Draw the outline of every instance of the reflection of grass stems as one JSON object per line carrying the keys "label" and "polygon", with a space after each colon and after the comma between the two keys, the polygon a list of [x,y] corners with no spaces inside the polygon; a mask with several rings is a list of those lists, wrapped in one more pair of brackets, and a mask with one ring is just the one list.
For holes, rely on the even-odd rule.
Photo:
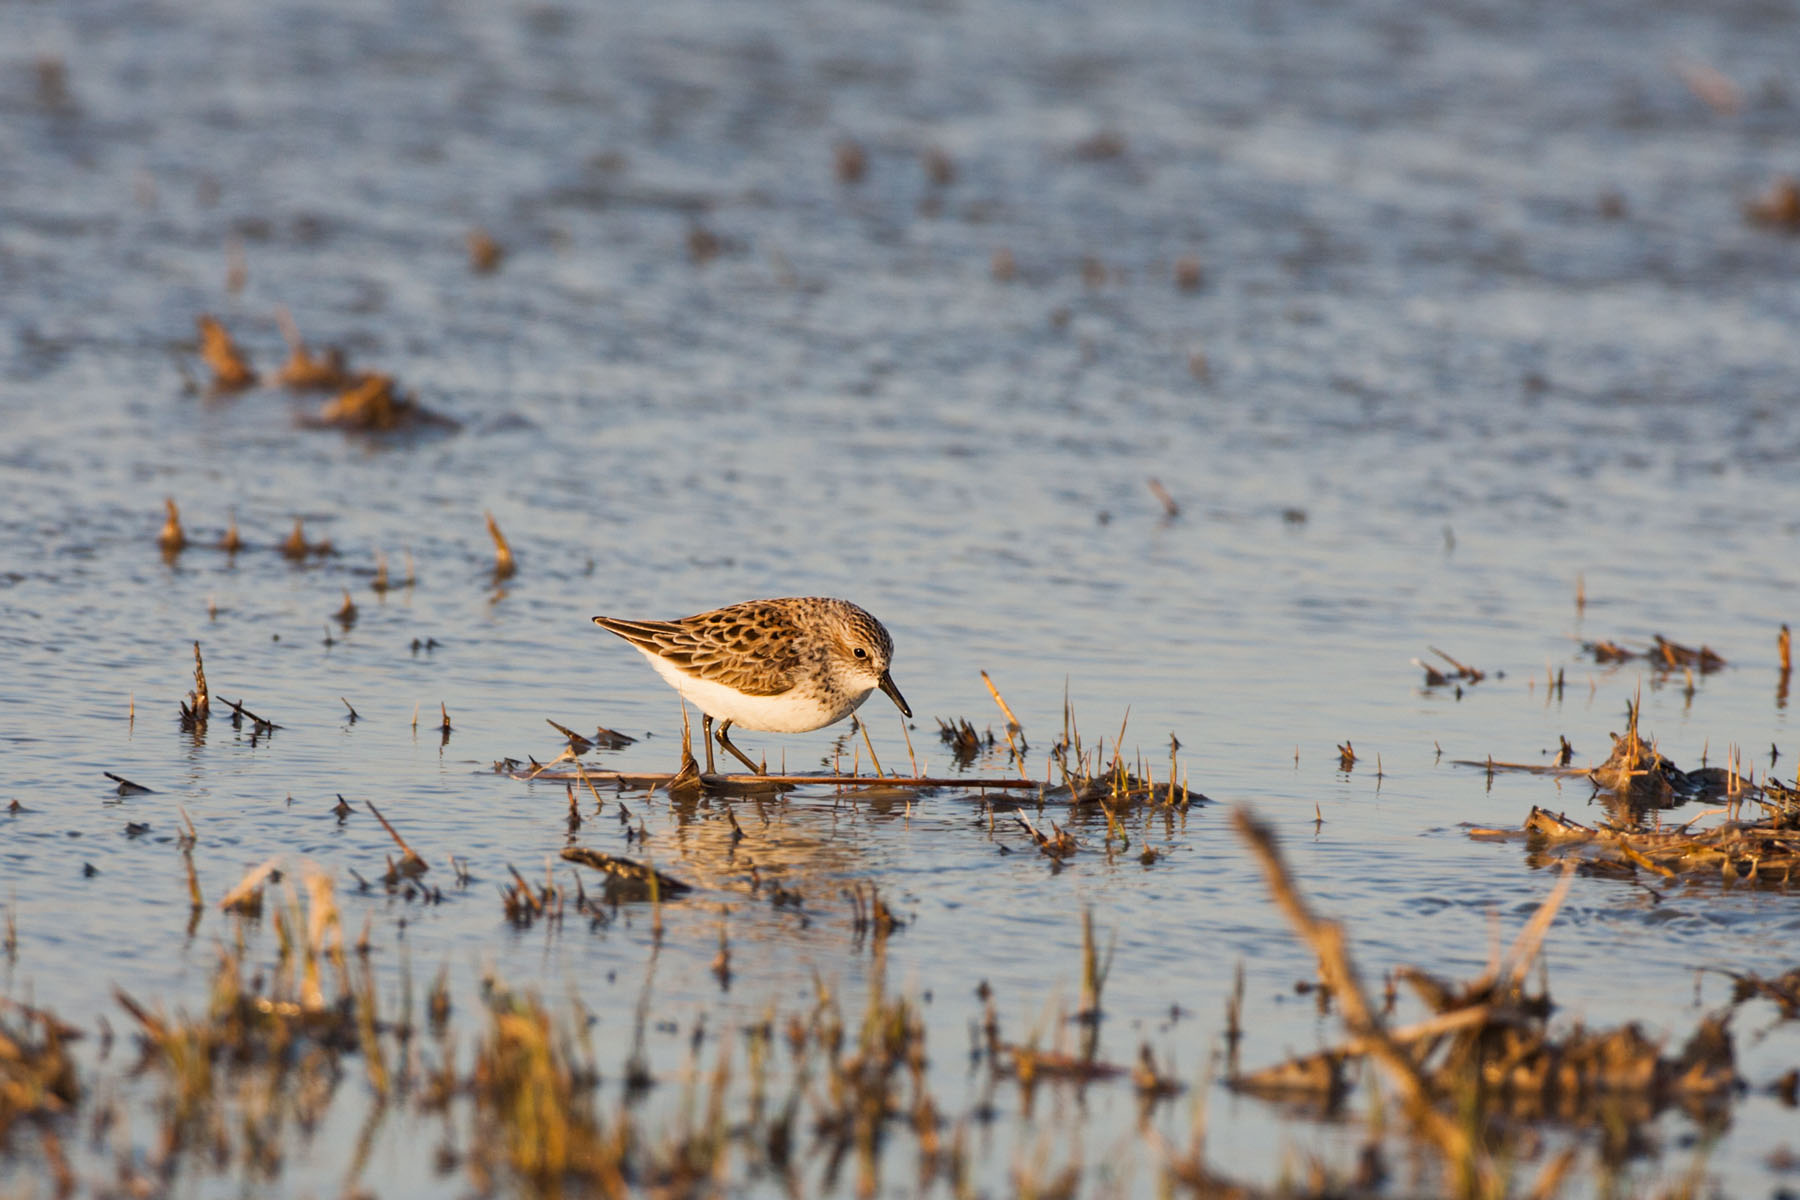
{"label": "reflection of grass stems", "polygon": [[1111,939],[1103,960],[1099,954],[1095,938],[1092,909],[1085,909],[1083,915],[1082,937],[1082,990],[1081,1009],[1076,1018],[1088,1026],[1089,1031],[1084,1040],[1084,1056],[1091,1061],[1098,1049],[1098,1028],[1102,1015],[1101,1001],[1105,983],[1111,967],[1116,946],[1116,929]]}

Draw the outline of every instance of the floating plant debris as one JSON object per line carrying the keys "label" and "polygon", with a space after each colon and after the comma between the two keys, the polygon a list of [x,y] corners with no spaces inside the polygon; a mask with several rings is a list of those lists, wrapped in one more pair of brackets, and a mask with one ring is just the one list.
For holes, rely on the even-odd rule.
{"label": "floating plant debris", "polygon": [[1590,826],[1561,814],[1534,806],[1519,829],[1470,827],[1470,837],[1487,840],[1521,840],[1537,854],[1579,861],[1586,869],[1633,876],[1640,870],[1663,879],[1716,877],[1725,882],[1785,888],[1792,882],[1792,873],[1800,864],[1800,813],[1785,808],[1757,821],[1726,820],[1709,827],[1695,827],[1705,814],[1683,825],[1659,829],[1624,829]]}
{"label": "floating plant debris", "polygon": [[[1571,883],[1567,872],[1505,952],[1477,979],[1458,986],[1412,968],[1398,972],[1432,1014],[1414,1025],[1397,1027],[1372,1003],[1350,958],[1348,937],[1341,924],[1316,917],[1288,874],[1271,830],[1240,809],[1233,823],[1259,860],[1278,906],[1317,956],[1323,986],[1342,1015],[1348,1037],[1336,1046],[1232,1077],[1236,1089],[1335,1111],[1350,1087],[1347,1066],[1356,1061],[1372,1061],[1399,1100],[1403,1115],[1423,1142],[1436,1148],[1456,1194],[1495,1195],[1505,1149],[1529,1134],[1532,1124],[1548,1120],[1611,1140],[1626,1137],[1666,1108],[1679,1107],[1701,1119],[1726,1107],[1740,1087],[1726,1012],[1705,1017],[1685,1044],[1671,1055],[1633,1021],[1609,1029],[1552,1028],[1549,995],[1526,990],[1526,979]],[[1545,1176],[1561,1169],[1553,1159]]]}
{"label": "floating plant debris", "polygon": [[312,427],[334,427],[352,431],[383,433],[408,428],[427,427],[456,428],[457,422],[424,408],[413,396],[400,394],[391,376],[370,372],[326,403],[303,423]]}
{"label": "floating plant debris", "polygon": [[475,228],[468,233],[465,240],[471,269],[478,274],[489,274],[498,270],[505,258],[505,250],[485,229]]}
{"label": "floating plant debris", "polygon": [[1595,767],[1577,768],[1568,765],[1573,753],[1565,738],[1554,765],[1528,764],[1493,760],[1454,760],[1454,765],[1479,767],[1492,772],[1521,772],[1590,780],[1596,790],[1627,806],[1628,813],[1675,807],[1692,800],[1753,798],[1763,792],[1740,767],[1735,753],[1728,767],[1703,767],[1690,771],[1682,769],[1639,735],[1637,702],[1628,709],[1626,733],[1613,735],[1608,759]]}
{"label": "floating plant debris", "polygon": [[693,890],[692,886],[639,861],[612,855],[585,847],[573,846],[562,849],[562,859],[602,872],[607,877],[606,892],[609,901],[646,901],[678,897]]}
{"label": "floating plant debris", "polygon": [[1782,176],[1773,181],[1765,192],[1745,205],[1745,215],[1751,223],[1786,232],[1800,232],[1800,177]]}
{"label": "floating plant debris", "polygon": [[213,386],[216,391],[238,391],[252,386],[257,380],[256,374],[223,325],[211,316],[203,314],[196,319],[201,340],[200,355],[213,374]]}
{"label": "floating plant debris", "polygon": [[1475,684],[1486,678],[1486,673],[1472,666],[1462,663],[1435,647],[1428,647],[1431,653],[1443,660],[1449,667],[1448,671],[1441,670],[1429,663],[1417,658],[1412,659],[1414,665],[1421,668],[1425,674],[1425,684],[1427,688],[1444,686],[1453,682]]}
{"label": "floating plant debris", "polygon": [[1707,675],[1728,665],[1724,659],[1705,645],[1696,649],[1669,640],[1655,634],[1649,647],[1633,649],[1615,641],[1603,640],[1582,643],[1582,650],[1598,663],[1616,663],[1640,660],[1649,662],[1664,670],[1694,668]]}
{"label": "floating plant debris", "polygon": [[350,386],[355,378],[346,368],[343,352],[338,347],[328,347],[318,356],[310,352],[291,316],[285,308],[277,309],[277,319],[289,348],[289,357],[276,374],[277,383],[294,390],[338,390]]}
{"label": "floating plant debris", "polygon": [[114,781],[117,795],[151,794],[154,790],[112,772],[101,772],[105,777]]}

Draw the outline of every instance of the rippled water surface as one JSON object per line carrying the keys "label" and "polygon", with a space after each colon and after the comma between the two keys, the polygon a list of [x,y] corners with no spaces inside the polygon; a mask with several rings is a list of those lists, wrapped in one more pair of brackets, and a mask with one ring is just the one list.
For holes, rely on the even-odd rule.
{"label": "rippled water surface", "polygon": [[[1402,964],[1473,976],[1553,885],[1517,845],[1471,842],[1463,824],[1514,825],[1537,803],[1594,819],[1584,787],[1452,766],[1456,758],[1543,762],[1563,736],[1595,763],[1641,688],[1644,731],[1683,766],[1740,746],[1759,771],[1795,766],[1774,646],[1800,580],[1800,240],[1744,220],[1742,206],[1800,160],[1792,5],[1267,3],[1018,6],[972,0],[938,5],[14,4],[0,12],[0,806],[0,895],[18,930],[4,989],[86,1027],[120,1021],[115,985],[171,1009],[200,1005],[224,942],[272,955],[272,932],[207,910],[194,930],[177,834],[193,819],[199,887],[213,899],[271,854],[324,865],[389,988],[447,965],[466,1005],[484,973],[591,1005],[603,1071],[626,1057],[638,995],[653,994],[652,1070],[674,1080],[693,1038],[834,988],[859,997],[877,960],[853,932],[845,888],[873,882],[908,922],[885,946],[887,986],[925,997],[934,1087],[962,1112],[982,1093],[965,1054],[984,979],[1011,1034],[1057,1040],[1080,999],[1082,913],[1115,945],[1101,1047],[1123,1063],[1145,1042],[1197,1089],[1149,1118],[1178,1143],[1204,1100],[1220,1168],[1270,1181],[1307,1151],[1341,1159],[1357,1138],[1207,1085],[1237,965],[1246,973],[1244,1062],[1259,1065],[1340,1035],[1293,984],[1316,976],[1227,820],[1238,803],[1273,822],[1307,894],[1347,923],[1371,979]],[[887,622],[923,768],[953,769],[934,717],[1001,727],[979,670],[1003,689],[1042,771],[1069,702],[1086,741],[1123,739],[1164,779],[1171,734],[1202,807],[1135,821],[1128,850],[1082,820],[1083,851],[1059,872],[965,791],[878,802],[813,790],[735,807],[742,843],[705,807],[627,796],[645,845],[607,812],[579,836],[701,882],[699,899],[670,905],[656,957],[648,918],[515,932],[496,894],[511,864],[535,879],[568,839],[564,789],[492,774],[495,759],[557,754],[548,720],[644,735],[602,767],[672,770],[682,729],[675,696],[591,615],[673,616],[759,595],[849,596]],[[1800,904],[1790,893],[1579,878],[1547,944],[1548,980],[1563,1018],[1684,1036],[1730,987],[1703,967],[1773,974],[1794,966]],[[281,362],[280,307],[308,337],[393,376],[460,428],[373,439],[302,426],[317,401],[270,387],[213,396],[195,352],[194,317],[214,313],[265,371]],[[1768,1194],[1793,1120],[1765,1088],[1800,1063],[1800,1037],[1755,1005],[1738,1016],[1739,1070],[1753,1088],[1717,1139],[1667,1115],[1639,1183],[1695,1172],[1726,1194]],[[1158,1167],[1125,1083],[1022,1103],[1001,1087],[980,1183],[998,1195],[1055,1132],[1091,1187],[1149,1193]],[[439,1195],[411,1129],[397,1118],[347,1179],[361,1111],[350,1101],[286,1164],[285,1189]],[[375,802],[433,867],[440,905],[360,890],[394,846],[368,813],[333,817],[337,794]],[[1693,682],[1591,661],[1582,639],[1709,644],[1732,665]],[[213,689],[282,724],[273,737],[176,728],[198,639]],[[866,759],[844,728],[737,740],[797,771]],[[1469,690],[1424,689],[1412,660],[1434,645],[1490,673]],[[863,711],[888,769],[909,756],[898,716],[879,695]],[[195,546],[166,562],[155,546],[165,496],[178,502]],[[337,553],[296,565],[275,551],[298,517]],[[471,272],[463,238],[479,226],[507,251],[496,273]],[[803,892],[798,911],[746,886],[746,861]],[[507,533],[520,569],[496,584],[484,511]],[[1686,81],[1721,71],[1737,103],[1708,105]],[[382,595],[370,589],[378,555],[414,579]],[[735,947],[728,991],[711,971],[722,927]],[[248,547],[233,557],[210,548],[233,513]],[[837,156],[854,142],[867,171],[846,183]],[[882,1187],[905,1195],[913,1168],[893,1162]],[[120,798],[106,770],[155,790]]]}

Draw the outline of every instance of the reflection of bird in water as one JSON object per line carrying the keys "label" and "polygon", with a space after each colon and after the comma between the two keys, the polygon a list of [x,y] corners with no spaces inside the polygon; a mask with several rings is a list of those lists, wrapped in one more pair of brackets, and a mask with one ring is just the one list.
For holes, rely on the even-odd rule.
{"label": "reflection of bird in water", "polygon": [[894,646],[886,628],[864,609],[846,601],[818,596],[749,601],[671,621],[645,621],[596,616],[593,621],[631,643],[680,694],[702,710],[708,774],[714,772],[712,722],[720,721],[717,742],[755,773],[760,771],[726,736],[732,725],[773,732],[805,732],[831,724],[854,712],[874,689],[884,691],[907,718],[912,712],[888,672]]}

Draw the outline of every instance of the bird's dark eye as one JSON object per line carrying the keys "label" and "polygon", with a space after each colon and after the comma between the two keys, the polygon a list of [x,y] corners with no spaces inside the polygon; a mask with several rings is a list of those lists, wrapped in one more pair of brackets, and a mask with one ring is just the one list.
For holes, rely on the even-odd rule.
{"label": "bird's dark eye", "polygon": [[861,647],[854,648],[854,656],[860,659],[864,659],[868,657],[868,653],[867,650]]}

